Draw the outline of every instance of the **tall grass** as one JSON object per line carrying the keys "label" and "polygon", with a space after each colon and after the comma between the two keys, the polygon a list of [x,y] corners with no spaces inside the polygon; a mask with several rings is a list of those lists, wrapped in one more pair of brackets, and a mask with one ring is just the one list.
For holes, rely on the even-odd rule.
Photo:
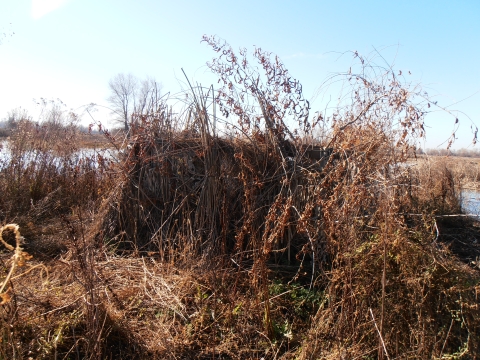
{"label": "tall grass", "polygon": [[[79,147],[82,143],[81,133],[74,118],[36,123],[28,118],[17,120],[4,149],[0,162],[0,190],[3,195],[0,200],[0,216],[3,223],[14,220],[18,223],[23,234],[28,240],[24,246],[38,261],[42,260],[47,263],[68,253],[70,248],[80,249],[80,245],[75,240],[71,246],[71,222],[78,223],[78,214],[84,212],[90,218],[79,221],[84,224],[91,220],[105,190],[111,187],[107,170],[109,161],[99,154],[83,154]],[[31,303],[37,310],[51,303],[52,296],[37,304],[29,290],[25,293],[20,289],[32,289],[31,285],[42,293],[49,282],[47,267],[33,261],[21,275],[7,276],[1,289],[8,285],[8,299],[2,309],[2,325],[6,331],[3,335],[0,357],[5,359],[23,358],[28,354],[21,339],[34,329],[30,325],[25,328],[17,316],[18,304]],[[2,267],[13,269],[19,263],[18,258],[27,256],[17,241],[15,256],[10,260],[3,256]],[[53,348],[58,352],[57,345],[62,331],[60,328],[54,347],[50,344],[45,348],[41,343],[37,344],[41,349],[39,356],[49,357]],[[95,352],[98,347],[96,341],[87,347],[87,352]],[[84,287],[88,293],[92,293],[92,283],[87,282]],[[71,273],[67,271],[62,281],[66,281]],[[83,270],[83,278],[89,279]],[[88,249],[84,244],[81,249]],[[76,257],[81,258],[79,252]],[[19,262],[23,266],[25,261]],[[14,230],[18,231],[18,225]]]}
{"label": "tall grass", "polygon": [[[48,282],[38,282],[39,274],[33,271],[14,284],[16,320],[12,322],[12,341],[19,345],[13,350],[4,345],[2,356],[49,358],[219,358],[223,359],[414,358],[474,358],[479,350],[479,270],[472,257],[458,251],[459,239],[480,255],[471,235],[477,234],[471,220],[448,216],[459,214],[459,179],[445,167],[406,166],[417,138],[423,136],[423,97],[416,103],[417,90],[406,88],[393,72],[375,66],[355,53],[361,70],[345,75],[352,101],[329,115],[320,113],[311,118],[309,103],[303,97],[300,83],[291,77],[281,62],[257,48],[253,56],[261,70],[252,66],[245,50],[239,54],[213,37],[204,39],[220,55],[209,65],[225,86],[218,91],[190,87],[184,112],[174,115],[167,103],[141,114],[134,114],[127,147],[114,143],[122,152],[117,162],[101,166],[73,161],[69,154],[52,151],[60,137],[42,150],[33,168],[24,156],[36,146],[25,146],[15,162],[4,166],[0,184],[22,188],[1,200],[7,217],[53,220],[58,215],[56,239],[65,249],[51,254]],[[457,226],[463,227],[453,239],[447,231]],[[54,198],[58,207],[42,205],[45,211],[38,214],[39,204],[50,204]],[[5,318],[13,319],[12,313],[3,308]],[[35,199],[28,188],[40,189]],[[30,139],[25,128],[18,137]],[[19,144],[34,144],[36,140],[25,140]],[[41,179],[41,187],[31,186]]]}

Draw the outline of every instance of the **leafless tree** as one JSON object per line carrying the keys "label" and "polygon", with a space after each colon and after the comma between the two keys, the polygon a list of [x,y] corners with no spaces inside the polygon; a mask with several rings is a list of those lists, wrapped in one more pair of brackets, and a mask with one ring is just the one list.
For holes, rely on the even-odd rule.
{"label": "leafless tree", "polygon": [[161,100],[161,95],[162,85],[153,78],[148,77],[139,83],[138,92],[136,99],[135,108],[135,114],[148,114],[155,111],[157,107]]}
{"label": "leafless tree", "polygon": [[125,131],[129,131],[129,115],[134,111],[136,90],[138,85],[138,79],[131,74],[127,74],[119,73],[109,81],[109,88],[112,94],[107,98],[112,107],[114,113],[119,121],[123,122]]}
{"label": "leafless tree", "polygon": [[111,93],[108,100],[112,107],[113,113],[116,114],[117,120],[123,123],[125,131],[129,131],[129,124],[139,117],[139,115],[149,114],[155,111],[160,102],[162,85],[153,78],[149,77],[141,81],[133,75],[120,73],[109,81],[109,86]]}
{"label": "leafless tree", "polygon": [[29,115],[27,110],[20,107],[19,107],[7,112],[7,116],[4,120],[6,124],[6,127],[11,130],[15,129],[20,121],[25,120],[32,121],[32,117]]}

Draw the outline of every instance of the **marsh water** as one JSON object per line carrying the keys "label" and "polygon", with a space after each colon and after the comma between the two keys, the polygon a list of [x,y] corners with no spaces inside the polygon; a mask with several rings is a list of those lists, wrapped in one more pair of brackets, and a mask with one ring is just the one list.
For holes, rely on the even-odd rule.
{"label": "marsh water", "polygon": [[[107,159],[112,160],[118,155],[115,149],[101,149],[85,148],[81,148],[73,155],[72,159],[74,162],[83,159],[88,158],[92,160],[96,161],[99,156]],[[7,163],[10,159],[10,155],[11,155],[7,140],[2,140],[4,141],[0,141],[0,165]],[[36,155],[35,150],[27,153],[24,159],[28,161],[36,159]],[[55,157],[52,153],[51,155]]]}
{"label": "marsh water", "polygon": [[469,214],[475,215],[478,218],[480,218],[480,191],[478,190],[463,190],[461,194],[462,209],[464,213]]}
{"label": "marsh water", "polygon": [[[470,189],[466,190],[463,190],[460,195],[461,199],[462,209],[465,214],[470,214],[480,218],[480,190],[475,190]],[[87,149],[81,149],[75,154],[74,158],[80,159],[83,158],[89,158],[95,160],[97,157],[99,155],[108,159],[113,160],[117,156],[116,152],[111,149],[107,150]],[[8,141],[4,140],[5,141],[0,141],[0,164],[5,162],[9,160],[10,154],[8,147]]]}

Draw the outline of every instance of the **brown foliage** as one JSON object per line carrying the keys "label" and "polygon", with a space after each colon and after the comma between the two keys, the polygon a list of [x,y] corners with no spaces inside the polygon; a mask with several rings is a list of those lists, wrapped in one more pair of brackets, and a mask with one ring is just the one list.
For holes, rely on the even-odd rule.
{"label": "brown foliage", "polygon": [[[451,237],[449,215],[459,215],[459,179],[447,168],[423,168],[406,163],[418,137],[424,136],[424,100],[415,103],[415,89],[406,88],[390,70],[377,68],[355,53],[361,72],[345,74],[352,101],[329,115],[318,113],[310,120],[308,102],[304,100],[299,82],[291,78],[280,60],[257,48],[253,54],[262,72],[251,66],[245,49],[237,56],[230,47],[213,37],[204,39],[220,56],[209,65],[219,76],[222,87],[217,93],[192,87],[183,115],[175,116],[166,103],[147,114],[136,114],[126,149],[111,139],[122,152],[117,164],[79,172],[75,183],[68,173],[60,185],[71,191],[64,193],[61,234],[67,252],[51,264],[49,283],[38,283],[38,274],[28,273],[14,292],[10,303],[24,323],[17,322],[4,310],[19,350],[43,358],[76,356],[80,358],[205,358],[264,359],[370,358],[410,358],[475,357],[480,348],[478,295],[480,276],[475,258],[459,251],[459,238],[475,252],[475,223],[468,219],[463,225],[470,237]],[[31,333],[46,332],[41,346],[34,345]],[[327,129],[322,139],[314,139],[317,126]],[[238,121],[225,122],[216,115],[217,108],[225,116]],[[56,194],[45,189],[37,203]],[[50,182],[57,181],[61,167],[51,172]],[[15,198],[29,212],[26,202],[18,192]],[[76,190],[85,201],[66,196]],[[288,129],[293,119],[298,124],[297,131]],[[3,176],[8,177],[12,168],[6,165]],[[19,177],[18,186],[31,184]],[[92,173],[97,185],[88,186]]]}

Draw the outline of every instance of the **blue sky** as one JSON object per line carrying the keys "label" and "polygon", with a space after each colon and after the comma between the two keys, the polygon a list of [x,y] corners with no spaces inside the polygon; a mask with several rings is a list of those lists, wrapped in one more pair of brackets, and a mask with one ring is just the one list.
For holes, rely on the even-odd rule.
{"label": "blue sky", "polygon": [[[107,106],[108,80],[119,72],[131,73],[139,77],[152,76],[163,83],[164,90],[174,93],[180,90],[184,80],[181,68],[195,81],[208,86],[216,81],[205,65],[215,54],[201,40],[202,35],[216,35],[228,41],[233,48],[245,47],[252,51],[255,45],[279,55],[292,75],[302,82],[306,99],[312,98],[328,74],[347,70],[352,58],[339,53],[354,50],[366,55],[376,49],[397,69],[413,73],[406,80],[422,85],[443,106],[454,104],[449,109],[458,111],[461,126],[455,148],[470,146],[470,119],[480,126],[480,0],[434,1],[281,1],[232,1],[74,0],[0,0],[0,33],[7,33],[0,46],[0,119],[15,107],[31,108],[34,98],[59,98],[73,109],[92,102]],[[453,119],[440,112],[435,112],[427,116],[427,147],[436,147],[447,139],[453,127]],[[320,99],[313,103],[313,110],[323,109],[324,105]],[[100,112],[96,116],[103,121],[108,114]]]}

